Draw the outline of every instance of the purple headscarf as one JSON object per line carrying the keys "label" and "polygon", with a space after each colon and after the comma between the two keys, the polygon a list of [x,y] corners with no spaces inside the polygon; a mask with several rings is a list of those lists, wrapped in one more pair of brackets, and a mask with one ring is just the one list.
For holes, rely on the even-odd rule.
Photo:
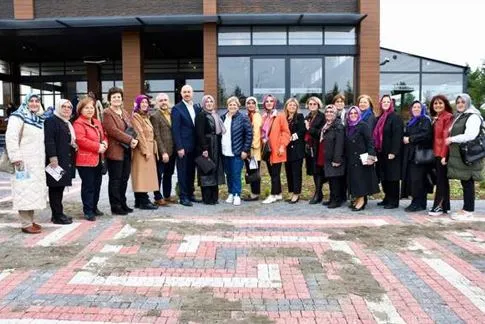
{"label": "purple headscarf", "polygon": [[[361,122],[362,118],[362,114],[360,110],[357,106],[351,106],[347,113],[347,122],[346,120],[347,128],[347,136],[351,136],[355,133],[356,129],[356,126]],[[351,121],[350,118],[350,113],[353,109],[354,110],[356,111],[358,115],[358,119],[355,121]]]}
{"label": "purple headscarf", "polygon": [[146,95],[140,94],[135,99],[133,113],[135,113],[140,112],[141,108],[141,103],[145,98],[148,102],[149,100],[149,99]]}

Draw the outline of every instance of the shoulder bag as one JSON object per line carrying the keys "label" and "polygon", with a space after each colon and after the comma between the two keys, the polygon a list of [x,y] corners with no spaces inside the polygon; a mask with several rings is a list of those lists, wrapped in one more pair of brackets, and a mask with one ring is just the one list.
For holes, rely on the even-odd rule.
{"label": "shoulder bag", "polygon": [[475,139],[464,143],[460,143],[459,146],[460,153],[463,163],[468,166],[472,165],[472,164],[481,160],[485,157],[485,128],[481,125],[479,134]]}

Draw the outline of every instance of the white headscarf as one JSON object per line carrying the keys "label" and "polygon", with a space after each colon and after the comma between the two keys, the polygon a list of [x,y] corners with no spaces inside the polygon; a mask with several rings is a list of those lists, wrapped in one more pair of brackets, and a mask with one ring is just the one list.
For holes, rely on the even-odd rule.
{"label": "white headscarf", "polygon": [[66,99],[60,99],[56,104],[55,111],[54,109],[54,114],[66,123],[70,131],[71,139],[71,145],[75,147],[76,139],[75,132],[71,123],[69,119],[62,116],[61,112],[62,106],[63,105],[67,103],[71,106],[71,112],[72,110],[72,105],[70,101]]}

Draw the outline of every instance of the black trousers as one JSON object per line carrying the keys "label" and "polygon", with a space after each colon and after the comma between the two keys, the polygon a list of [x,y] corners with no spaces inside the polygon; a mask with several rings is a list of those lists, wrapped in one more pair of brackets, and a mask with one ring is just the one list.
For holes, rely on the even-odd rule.
{"label": "black trousers", "polygon": [[160,159],[157,163],[157,171],[159,187],[162,186],[163,196],[160,190],[154,192],[154,196],[155,200],[159,200],[163,198],[169,198],[171,194],[172,186],[172,176],[174,172],[175,166],[175,155],[174,153],[166,164]]}
{"label": "black trousers", "polygon": [[202,199],[204,204],[216,204],[218,201],[218,186],[203,186],[201,187]]}
{"label": "black trousers", "polygon": [[179,193],[180,200],[188,200],[194,196],[194,192],[195,168],[195,152],[185,152],[184,158],[179,158],[177,155],[176,161],[178,181],[179,186],[180,194]]}
{"label": "black trousers", "polygon": [[107,164],[109,177],[108,186],[109,201],[112,208],[117,207],[126,206],[126,192],[131,170],[131,150],[126,150],[122,161],[107,159]]}
{"label": "black trousers", "polygon": [[62,216],[63,216],[63,206],[62,202],[63,198],[63,193],[65,188],[66,187],[63,186],[59,187],[48,187],[49,202],[51,210],[52,216],[52,218],[58,218]]}
{"label": "black trousers", "polygon": [[384,181],[381,181],[383,189],[385,196],[384,200],[390,205],[398,205],[399,203],[400,190],[399,189],[399,181],[388,181],[382,180]]}
{"label": "black trousers", "polygon": [[[251,193],[255,195],[259,195],[261,191],[261,181],[259,180],[260,181],[255,181],[251,183],[250,182]],[[249,163],[250,163],[249,159],[245,159],[247,160],[244,160],[246,169],[246,172],[251,175],[252,174],[257,172],[260,171],[260,167],[261,165],[259,161],[257,162],[258,164],[258,169],[253,169],[252,171],[249,167]]]}
{"label": "black trousers", "polygon": [[326,180],[325,177],[324,168],[323,166],[319,166],[315,164],[313,170],[313,177],[315,189],[315,194],[317,199],[320,200],[323,198],[322,188]]}
{"label": "black trousers", "polygon": [[343,188],[345,185],[345,179],[344,175],[339,177],[332,177],[328,178],[329,184],[330,195],[330,199],[328,200],[335,202],[340,203],[346,200],[345,195],[342,195]]}
{"label": "black trousers", "polygon": [[278,195],[282,193],[281,182],[281,171],[282,163],[274,163],[272,164],[268,161],[266,161],[267,166],[268,170],[271,180],[271,195]]}
{"label": "black trousers", "polygon": [[447,177],[447,166],[441,164],[441,158],[436,158],[436,186],[435,197],[433,207],[441,206],[444,211],[450,211],[450,191],[449,180]]}
{"label": "black trousers", "polygon": [[298,195],[301,193],[302,183],[302,171],[303,159],[289,162],[285,162],[285,168],[288,186],[288,192],[293,193]]}
{"label": "black trousers", "polygon": [[98,204],[101,184],[102,180],[101,165],[94,167],[78,167],[78,172],[80,176],[82,181],[81,188],[81,195],[83,206],[83,211],[86,216],[93,216]]}
{"label": "black trousers", "polygon": [[428,166],[424,165],[415,165],[413,160],[408,162],[409,165],[407,174],[408,174],[409,179],[407,179],[407,183],[410,187],[410,191],[412,198],[412,204],[422,207],[426,208],[427,202],[427,191],[426,187],[427,179],[426,180]]}
{"label": "black trousers", "polygon": [[475,208],[475,182],[472,178],[468,180],[461,180],[461,184],[463,189],[463,197],[464,201],[463,210],[470,212],[473,212]]}

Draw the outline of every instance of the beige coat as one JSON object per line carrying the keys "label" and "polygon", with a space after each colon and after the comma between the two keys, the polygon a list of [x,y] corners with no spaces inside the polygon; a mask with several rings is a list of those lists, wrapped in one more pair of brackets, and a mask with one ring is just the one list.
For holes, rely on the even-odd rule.
{"label": "beige coat", "polygon": [[138,145],[136,147],[133,151],[131,168],[132,186],[134,192],[149,192],[159,190],[156,162],[158,155],[158,151],[154,136],[153,127],[148,117],[138,113],[134,113],[132,120],[132,125],[137,134]]}
{"label": "beige coat", "polygon": [[250,155],[253,157],[258,161],[261,161],[261,155],[262,145],[261,136],[262,118],[260,113],[259,112],[255,112],[252,118],[253,138],[252,143]]}

